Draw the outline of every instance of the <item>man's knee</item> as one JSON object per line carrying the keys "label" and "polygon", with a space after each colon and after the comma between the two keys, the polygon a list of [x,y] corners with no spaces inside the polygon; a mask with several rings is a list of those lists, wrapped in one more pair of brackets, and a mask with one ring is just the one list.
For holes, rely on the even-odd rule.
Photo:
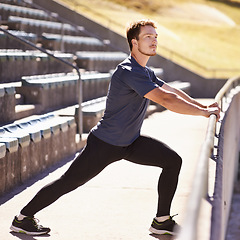
{"label": "man's knee", "polygon": [[171,157],[170,159],[166,159],[167,164],[165,168],[167,169],[171,169],[177,172],[181,172],[180,171],[182,164],[182,159],[178,154],[174,152]]}
{"label": "man's knee", "polygon": [[180,171],[182,164],[182,158],[177,154],[176,153],[175,162],[175,166],[177,170],[178,168],[178,171]]}

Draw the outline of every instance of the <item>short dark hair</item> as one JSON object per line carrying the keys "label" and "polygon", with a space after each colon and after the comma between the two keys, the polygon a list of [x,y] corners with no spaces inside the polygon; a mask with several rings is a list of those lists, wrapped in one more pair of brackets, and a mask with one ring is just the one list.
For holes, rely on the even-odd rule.
{"label": "short dark hair", "polygon": [[139,39],[140,30],[142,26],[150,25],[151,26],[155,28],[157,28],[155,22],[151,20],[147,19],[142,19],[144,20],[140,20],[132,22],[127,28],[126,35],[127,35],[127,39],[130,49],[131,52],[132,50],[132,39]]}

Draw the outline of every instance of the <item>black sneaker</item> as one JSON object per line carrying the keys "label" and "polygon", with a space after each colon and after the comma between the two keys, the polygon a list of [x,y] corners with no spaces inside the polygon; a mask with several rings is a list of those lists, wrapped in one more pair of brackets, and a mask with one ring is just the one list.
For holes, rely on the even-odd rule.
{"label": "black sneaker", "polygon": [[175,233],[174,230],[176,231],[176,226],[177,228],[178,226],[178,225],[172,218],[175,216],[170,216],[169,219],[166,220],[162,222],[159,222],[154,218],[150,228],[149,231],[155,234],[170,235],[176,235],[176,232]]}
{"label": "black sneaker", "polygon": [[19,218],[15,217],[10,228],[13,231],[19,233],[24,233],[30,235],[37,235],[48,234],[46,233],[50,232],[50,228],[46,228],[42,226],[37,224],[38,222],[38,220],[33,217],[26,217],[22,220],[18,220],[18,219]]}

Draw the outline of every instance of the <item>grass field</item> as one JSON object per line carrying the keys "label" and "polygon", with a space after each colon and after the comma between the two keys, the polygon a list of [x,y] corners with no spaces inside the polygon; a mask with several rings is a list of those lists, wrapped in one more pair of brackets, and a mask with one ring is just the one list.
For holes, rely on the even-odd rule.
{"label": "grass field", "polygon": [[89,0],[59,0],[73,9],[118,33],[125,36],[125,29],[128,22],[134,20],[141,18],[150,18],[154,20],[158,23],[159,42],[158,51],[159,54],[195,71],[203,75],[214,77],[228,77],[240,75],[240,8],[220,2],[207,0],[197,0],[193,1],[181,0]]}

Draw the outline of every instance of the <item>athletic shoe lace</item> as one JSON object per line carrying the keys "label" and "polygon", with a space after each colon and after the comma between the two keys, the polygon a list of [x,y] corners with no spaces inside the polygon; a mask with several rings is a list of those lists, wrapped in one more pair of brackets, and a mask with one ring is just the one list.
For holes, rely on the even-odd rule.
{"label": "athletic shoe lace", "polygon": [[33,223],[34,225],[37,229],[41,229],[43,226],[38,224],[40,222],[39,219],[32,217],[28,219],[30,219]]}
{"label": "athletic shoe lace", "polygon": [[174,223],[175,221],[173,219],[174,217],[178,215],[179,214],[174,214],[176,215],[170,216],[170,221],[171,219]]}

